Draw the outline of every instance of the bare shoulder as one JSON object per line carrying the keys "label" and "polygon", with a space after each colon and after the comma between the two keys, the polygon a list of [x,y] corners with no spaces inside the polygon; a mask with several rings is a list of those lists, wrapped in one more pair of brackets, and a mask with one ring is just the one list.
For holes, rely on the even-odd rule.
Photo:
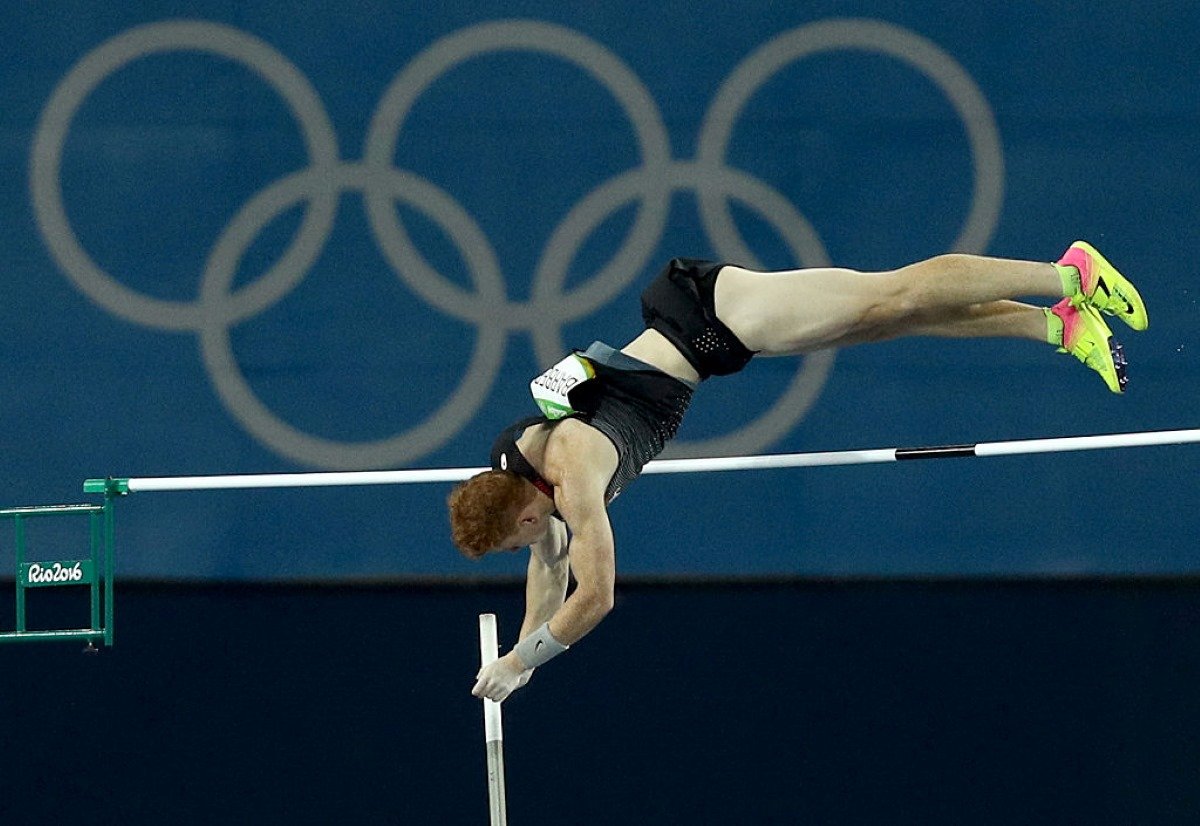
{"label": "bare shoulder", "polygon": [[608,484],[618,465],[618,453],[612,442],[598,430],[574,419],[568,419],[556,425],[554,436],[547,442],[544,465],[547,479],[555,485],[555,503],[572,535],[570,550],[577,579],[581,582],[597,573],[596,566],[606,559],[610,568],[613,543],[611,527],[607,513],[606,493]]}
{"label": "bare shoulder", "polygon": [[546,441],[543,464],[543,475],[556,487],[578,493],[599,491],[601,498],[618,462],[617,452],[611,441],[598,430],[575,419],[566,419],[557,424]]}

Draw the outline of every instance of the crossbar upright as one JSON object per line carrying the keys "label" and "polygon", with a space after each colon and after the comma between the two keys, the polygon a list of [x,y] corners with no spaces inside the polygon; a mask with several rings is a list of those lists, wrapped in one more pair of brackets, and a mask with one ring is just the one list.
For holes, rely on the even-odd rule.
{"label": "crossbar upright", "polygon": [[[21,507],[0,510],[0,520],[10,520],[13,525],[15,576],[15,618],[13,630],[0,632],[0,643],[84,640],[91,650],[97,642],[111,647],[113,630],[113,577],[114,531],[112,496],[106,496],[103,504],[76,504]],[[87,586],[89,593],[89,627],[29,630],[27,616],[27,592],[30,588]],[[86,517],[88,525],[88,554],[86,558],[44,558],[31,560],[28,547],[27,524],[30,519]]]}

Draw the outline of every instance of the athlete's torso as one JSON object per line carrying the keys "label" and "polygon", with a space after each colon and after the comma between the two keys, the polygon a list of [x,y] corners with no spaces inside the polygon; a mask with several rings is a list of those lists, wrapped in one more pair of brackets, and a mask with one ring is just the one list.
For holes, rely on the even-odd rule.
{"label": "athlete's torso", "polygon": [[[695,385],[672,372],[686,372],[690,367],[674,347],[663,339],[667,352],[643,335],[620,353],[597,341],[584,354],[595,366],[596,379],[586,385],[587,391],[580,394],[579,410],[568,419],[551,421],[538,417],[524,419],[504,430],[492,448],[492,467],[510,470],[528,479],[549,496],[554,495],[545,488],[554,486],[545,478],[547,448],[564,422],[572,422],[568,427],[585,426],[604,436],[615,449],[617,461],[606,482],[606,502],[610,502],[640,473],[643,466],[661,451],[678,430]],[[686,370],[667,372],[664,367],[679,368],[671,353],[676,354]]]}
{"label": "athlete's torso", "polygon": [[699,375],[679,349],[657,330],[647,329],[621,349],[620,352],[651,366],[677,379],[694,386],[699,380]]}

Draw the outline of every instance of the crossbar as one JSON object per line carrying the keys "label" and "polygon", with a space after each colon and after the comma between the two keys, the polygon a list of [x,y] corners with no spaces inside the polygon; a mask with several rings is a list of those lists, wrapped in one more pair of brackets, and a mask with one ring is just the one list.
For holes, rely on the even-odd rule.
{"label": "crossbar", "polygon": [[[997,456],[1180,444],[1200,442],[1200,429],[1168,430],[990,442],[910,448],[898,447],[874,449],[651,461],[642,471],[647,474],[734,471],[880,463],[910,460]],[[90,479],[84,482],[84,492],[119,494],[138,492],[367,485],[454,482],[464,480],[487,469],[482,467],[446,468],[363,471]]]}

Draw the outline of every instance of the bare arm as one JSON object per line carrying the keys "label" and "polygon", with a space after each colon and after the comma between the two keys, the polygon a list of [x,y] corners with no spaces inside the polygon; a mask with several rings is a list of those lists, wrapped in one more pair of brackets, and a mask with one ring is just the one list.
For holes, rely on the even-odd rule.
{"label": "bare arm", "polygon": [[[553,518],[546,536],[532,544],[526,584],[526,612],[518,640],[523,640],[551,619],[564,605],[570,569],[567,527],[560,521]],[[510,693],[526,685],[534,670],[528,668],[514,648],[477,672],[475,685],[471,692],[478,697],[488,697],[497,702],[504,700]]]}
{"label": "bare arm", "polygon": [[570,545],[571,566],[577,581],[576,588],[550,620],[550,630],[554,638],[565,645],[572,645],[596,627],[613,607],[615,574],[615,553],[613,536],[607,515],[602,506],[598,510],[582,509],[567,517],[573,529]]}
{"label": "bare arm", "polygon": [[[583,424],[568,420],[558,425],[546,449],[546,466],[542,473],[556,488],[555,502],[572,533],[565,554],[560,543],[567,542],[566,528],[555,524],[549,537],[533,546],[527,585],[527,609],[520,636],[525,639],[546,623],[554,640],[563,645],[572,645],[593,629],[612,608],[615,577],[615,554],[613,537],[605,505],[604,493],[617,463],[616,450],[604,435]],[[473,694],[500,702],[527,682],[531,670],[515,648],[478,672]],[[568,560],[577,582],[575,590],[564,599],[568,569]]]}
{"label": "bare arm", "polygon": [[608,440],[592,428],[582,425],[566,428],[575,423],[565,422],[559,428],[555,441],[546,449],[549,470],[556,476],[556,503],[571,531],[569,548],[570,564],[576,580],[576,588],[550,620],[550,631],[554,638],[565,645],[572,645],[592,630],[613,607],[615,575],[615,546],[604,497],[608,481],[616,465],[616,451]]}
{"label": "bare arm", "polygon": [[568,539],[565,525],[555,518],[546,537],[532,545],[526,583],[526,613],[518,639],[523,639],[551,618],[563,605],[566,595],[570,566],[567,551]]}

